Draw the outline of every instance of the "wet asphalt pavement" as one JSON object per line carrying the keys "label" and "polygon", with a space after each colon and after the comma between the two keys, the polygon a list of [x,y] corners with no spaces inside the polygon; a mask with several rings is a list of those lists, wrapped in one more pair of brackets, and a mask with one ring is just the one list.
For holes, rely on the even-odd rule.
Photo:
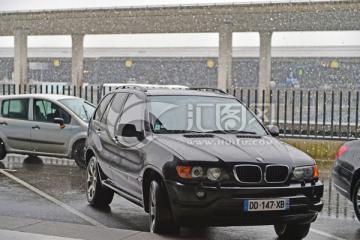
{"label": "wet asphalt pavement", "polygon": [[[111,228],[123,229],[139,231],[148,231],[148,216],[143,209],[116,195],[109,208],[100,210],[90,207],[86,201],[85,188],[85,170],[79,169],[75,164],[73,160],[41,157],[42,158],[32,158],[20,155],[8,155],[4,160],[0,161],[0,168],[8,169],[8,173],[41,191],[50,197],[40,195],[33,189],[29,189],[10,177],[0,173],[0,216],[36,219],[55,222],[70,223],[86,225],[94,225],[94,222]],[[338,194],[331,185],[329,170],[330,166],[321,171],[320,176],[325,186],[324,198],[324,209],[319,215],[317,221],[312,224],[311,231],[306,239],[360,239],[360,223],[355,217],[351,203]],[[257,226],[255,227],[229,227],[197,229],[182,229],[180,235],[183,238],[214,239],[277,239],[273,226]],[[66,209],[66,205],[70,207],[73,211]],[[55,204],[55,200],[61,203]]]}

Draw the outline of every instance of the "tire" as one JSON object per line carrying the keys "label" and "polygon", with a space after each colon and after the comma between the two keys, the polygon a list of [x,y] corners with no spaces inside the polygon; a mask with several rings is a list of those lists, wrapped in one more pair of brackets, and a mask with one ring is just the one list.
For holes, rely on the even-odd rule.
{"label": "tire", "polygon": [[86,167],[85,150],[85,142],[83,141],[81,141],[74,146],[73,151],[73,157],[75,161],[75,162],[80,168],[85,169]]}
{"label": "tire", "polygon": [[286,225],[288,224],[282,224],[276,225],[274,226],[276,234],[278,235],[279,239],[284,239],[299,240],[305,238],[309,232],[311,223],[306,223],[308,224],[292,224]]}
{"label": "tire", "polygon": [[96,164],[96,158],[92,157],[89,162],[86,169],[86,194],[88,202],[94,207],[103,208],[109,205],[112,201],[114,194],[114,192],[110,189],[105,186],[102,185],[99,177],[99,173]]}
{"label": "tire", "polygon": [[4,159],[6,156],[6,151],[5,146],[3,142],[4,141],[0,141],[0,160]]}
{"label": "tire", "polygon": [[360,180],[358,180],[353,190],[353,195],[352,200],[355,213],[355,214],[359,221],[360,221]]}
{"label": "tire", "polygon": [[150,183],[149,198],[149,218],[150,232],[159,234],[166,233],[178,234],[180,229],[175,223],[172,216],[171,208],[168,196],[166,191],[164,187],[158,181],[154,180]]}

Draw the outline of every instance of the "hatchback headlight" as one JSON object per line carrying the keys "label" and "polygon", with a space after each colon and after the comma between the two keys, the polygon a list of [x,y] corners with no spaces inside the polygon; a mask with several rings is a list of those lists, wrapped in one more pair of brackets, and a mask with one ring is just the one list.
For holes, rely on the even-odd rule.
{"label": "hatchback headlight", "polygon": [[296,167],[293,172],[292,179],[293,180],[298,181],[311,180],[316,179],[319,177],[317,165],[312,165],[314,166],[310,166]]}

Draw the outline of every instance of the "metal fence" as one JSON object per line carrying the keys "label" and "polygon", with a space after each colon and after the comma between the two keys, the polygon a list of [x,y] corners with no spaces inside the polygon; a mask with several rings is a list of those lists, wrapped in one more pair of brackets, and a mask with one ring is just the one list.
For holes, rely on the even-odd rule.
{"label": "metal fence", "polygon": [[359,135],[359,116],[358,112],[359,108],[359,91],[328,90],[322,91],[306,89],[296,90],[282,89],[270,90],[270,94],[264,91],[260,92],[256,89],[231,89],[230,92],[245,104],[266,124],[278,125],[281,136],[285,137],[302,138],[318,138],[340,140],[358,139]]}
{"label": "metal fence", "polygon": [[[266,124],[278,125],[280,132],[280,136],[294,138],[316,138],[342,140],[359,139],[359,92],[354,90],[324,90],[320,91],[311,89],[299,89],[294,90],[284,89],[279,89],[271,90],[269,94],[264,91],[259,92],[256,88],[243,88],[239,89],[230,89],[228,92],[237,98],[249,107],[257,116],[262,121]],[[0,84],[0,95],[16,94],[20,92],[25,93],[60,94],[78,96],[94,104],[98,104],[102,96],[106,93],[114,89],[114,87],[98,85],[91,85],[85,86],[80,89],[76,89],[76,86],[64,85],[47,85],[45,84],[27,85],[23,87],[12,84]]]}
{"label": "metal fence", "polygon": [[[20,85],[10,84],[0,84],[0,95],[6,95],[22,93],[41,94],[61,94],[66,95],[77,96],[83,98],[88,101],[94,104],[98,104],[105,91],[101,85],[95,85],[85,86],[79,89],[76,88],[76,86],[66,85],[48,85],[44,84],[40,85],[39,84],[33,85],[29,84],[22,87]],[[110,88],[108,91],[112,89]]]}

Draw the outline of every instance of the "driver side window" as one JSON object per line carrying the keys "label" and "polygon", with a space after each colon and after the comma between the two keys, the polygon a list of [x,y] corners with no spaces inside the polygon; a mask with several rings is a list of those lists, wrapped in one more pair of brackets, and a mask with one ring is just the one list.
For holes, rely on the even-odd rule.
{"label": "driver side window", "polygon": [[34,121],[47,122],[53,122],[54,118],[63,118],[65,124],[70,124],[71,120],[71,116],[64,110],[56,104],[52,102],[46,100],[40,99],[34,99],[33,108],[33,117]]}

